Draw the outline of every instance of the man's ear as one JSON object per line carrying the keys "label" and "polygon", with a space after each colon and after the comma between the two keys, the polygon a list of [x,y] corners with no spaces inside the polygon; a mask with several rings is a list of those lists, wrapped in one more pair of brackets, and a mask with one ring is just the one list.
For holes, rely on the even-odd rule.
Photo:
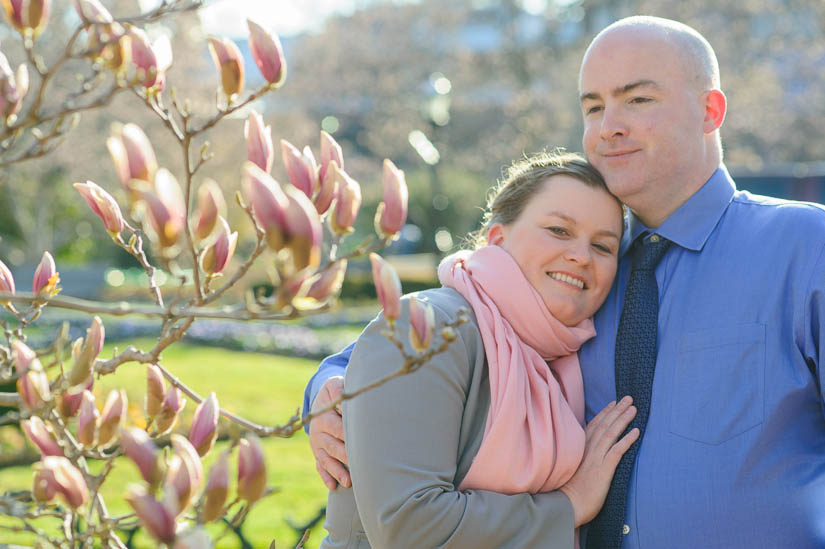
{"label": "man's ear", "polygon": [[488,230],[488,245],[500,245],[504,242],[505,238],[505,227],[500,223],[494,223]]}
{"label": "man's ear", "polygon": [[705,93],[705,107],[704,130],[706,134],[711,133],[721,127],[725,117],[726,111],[726,98],[723,92],[718,89],[712,89]]}

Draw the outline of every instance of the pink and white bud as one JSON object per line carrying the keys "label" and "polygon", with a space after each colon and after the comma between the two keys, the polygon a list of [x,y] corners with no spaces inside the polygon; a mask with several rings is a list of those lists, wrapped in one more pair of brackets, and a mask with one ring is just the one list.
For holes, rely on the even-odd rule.
{"label": "pink and white bud", "polygon": [[322,130],[320,134],[320,156],[319,179],[322,181],[330,170],[330,163],[334,162],[340,169],[344,169],[344,161],[341,147],[333,137],[328,133]]}
{"label": "pink and white bud", "polygon": [[208,37],[208,41],[210,53],[221,77],[221,82],[222,90],[229,99],[234,95],[242,93],[244,84],[244,64],[242,55],[239,48],[234,42],[227,38]]}
{"label": "pink and white bud", "polygon": [[384,238],[392,238],[400,231],[406,221],[408,205],[408,192],[404,172],[400,170],[389,160],[385,158],[383,166],[383,176],[382,180],[383,190],[383,202],[379,204],[375,219],[375,228],[377,233]]}
{"label": "pink and white bud", "polygon": [[27,410],[35,410],[43,404],[51,399],[51,395],[48,378],[39,363],[39,360],[31,363],[25,374],[18,378],[17,383],[18,394]]}
{"label": "pink and white bud", "polygon": [[114,236],[123,230],[124,223],[121,211],[119,206],[112,196],[106,191],[91,181],[84,183],[75,183],[74,186],[84,199],[95,214],[102,220],[107,231]]}
{"label": "pink and white bud", "polygon": [[226,502],[228,493],[229,479],[228,451],[222,452],[217,461],[210,471],[204,494],[205,501],[202,510],[202,514],[203,522],[210,522],[218,519],[223,516],[223,508]]}
{"label": "pink and white bud", "polygon": [[141,195],[148,207],[148,216],[158,244],[163,248],[169,248],[175,245],[183,234],[185,219],[185,201],[180,186],[175,178],[168,170],[161,168],[155,176],[154,192],[145,192]]}
{"label": "pink and white bud", "polygon": [[143,479],[153,488],[158,486],[162,478],[162,459],[155,444],[146,432],[136,427],[131,427],[122,431],[121,442],[121,447],[126,455],[135,463]]}
{"label": "pink and white bud", "polygon": [[321,247],[323,235],[323,231],[320,218],[315,207],[305,193],[289,185],[283,188],[289,202],[285,213],[286,223],[285,230],[288,239],[287,246],[291,250],[292,260],[292,265],[297,272],[307,268],[316,268],[320,263]]}
{"label": "pink and white bud", "polygon": [[33,279],[32,288],[33,293],[40,296],[50,297],[58,293],[59,273],[57,273],[54,260],[50,253],[47,250],[43,255],[39,264],[35,271]]}
{"label": "pink and white bud", "polygon": [[187,439],[174,433],[171,440],[176,453],[169,462],[166,478],[166,485],[174,488],[177,498],[178,509],[182,511],[188,507],[195,494],[199,491],[203,476],[202,464],[198,455]]}
{"label": "pink and white bud", "polygon": [[50,432],[42,419],[37,416],[31,416],[28,420],[24,420],[20,423],[23,430],[32,443],[35,444],[43,456],[63,456],[62,450]]}
{"label": "pink and white bud", "polygon": [[17,113],[20,109],[29,87],[28,69],[25,64],[19,65],[16,73],[12,71],[10,64],[4,54],[0,51],[0,120],[5,127],[5,121],[7,117]]}
{"label": "pink and white bud", "polygon": [[402,291],[400,281],[394,268],[380,256],[375,253],[371,253],[369,257],[371,262],[373,279],[379,302],[383,308],[385,317],[391,322],[397,319],[400,314],[400,299]]}
{"label": "pink and white bud", "polygon": [[72,387],[79,385],[88,383],[92,376],[95,362],[103,347],[105,339],[105,330],[100,317],[95,316],[91,325],[87,332],[86,336],[81,345],[77,345],[73,346],[74,363],[72,368],[67,375],[67,379]]}
{"label": "pink and white bud", "polygon": [[320,273],[320,277],[314,281],[307,292],[307,297],[323,302],[330,298],[338,295],[345,276],[347,265],[347,260],[343,259],[337,261],[330,265]]}
{"label": "pink and white bud", "polygon": [[106,447],[116,442],[117,436],[127,416],[128,402],[125,390],[111,390],[108,395],[101,414],[98,432],[98,445],[101,447]]}
{"label": "pink and white bud", "polygon": [[182,396],[180,390],[171,385],[166,392],[159,412],[155,419],[156,434],[161,435],[167,433],[176,425],[179,418],[179,414],[185,405],[186,401]]}
{"label": "pink and white bud", "polygon": [[329,169],[323,178],[319,178],[319,183],[317,191],[313,198],[313,202],[319,214],[324,214],[330,207],[337,194],[338,188],[338,183],[334,169]]}
{"label": "pink and white bud", "polygon": [[218,223],[218,217],[225,215],[226,209],[226,204],[220,188],[214,180],[210,179],[206,179],[198,190],[198,196],[196,218],[195,233],[198,239],[203,240],[207,238],[213,231]]}
{"label": "pink and white bud", "polygon": [[245,198],[252,208],[257,222],[266,235],[267,243],[270,249],[277,252],[286,245],[288,236],[285,232],[286,220],[286,212],[289,205],[289,201],[280,185],[267,173],[251,162],[245,162],[243,169],[243,190]]}
{"label": "pink and white bud", "polygon": [[176,535],[172,549],[210,549],[214,547],[213,541],[206,529],[201,526],[194,526]]}
{"label": "pink and white bud", "polygon": [[247,154],[247,159],[252,162],[267,173],[271,172],[272,166],[274,162],[274,151],[271,131],[271,127],[264,125],[263,117],[252,109],[244,127],[244,132]]}
{"label": "pink and white bud", "polygon": [[228,223],[221,215],[220,220],[218,233],[215,242],[207,248],[201,256],[200,263],[202,270],[206,273],[213,274],[222,272],[228,264],[234,253],[238,237],[238,232],[231,232]]}
{"label": "pink and white bud", "polygon": [[314,158],[310,150],[306,155],[307,148],[304,155],[295,147],[286,140],[281,140],[282,159],[287,170],[289,180],[292,185],[303,192],[308,197],[312,197],[317,186],[318,174]]}
{"label": "pink and white bud", "polygon": [[95,399],[93,395],[89,390],[82,393],[82,399],[78,416],[77,431],[77,439],[80,443],[89,447],[95,446],[97,429],[100,418],[100,414],[95,405]]}
{"label": "pink and white bud", "polygon": [[353,232],[353,225],[357,217],[361,202],[361,197],[360,184],[335,164],[333,164],[337,183],[337,189],[335,203],[332,214],[330,217],[330,226],[333,231],[340,235],[345,235]]}
{"label": "pink and white bud", "polygon": [[189,470],[192,474],[193,485],[196,492],[200,489],[203,479],[203,469],[199,454],[196,449],[188,439],[180,434],[175,433],[171,435],[170,440],[176,454],[188,463]]}
{"label": "pink and white bud", "polygon": [[113,22],[113,18],[110,12],[97,0],[73,0],[73,4],[78,14],[83,21],[92,24],[105,24]]}
{"label": "pink and white bud", "polygon": [[127,33],[131,46],[131,60],[135,68],[137,81],[146,89],[152,91],[162,90],[165,85],[165,79],[166,73],[172,63],[172,51],[169,39],[166,35],[161,35],[154,43],[150,43],[148,36],[143,30],[129,25]]}
{"label": "pink and white bud", "polygon": [[75,510],[87,504],[89,500],[89,494],[86,482],[81,472],[66,458],[62,456],[44,456],[41,461],[43,469],[50,470],[53,476],[57,493],[62,497],[68,506]]}
{"label": "pink and white bud", "polygon": [[162,406],[166,390],[163,376],[159,368],[155,365],[149,364],[146,369],[147,379],[147,389],[145,399],[145,406],[146,414],[150,422],[160,411]]}
{"label": "pink and white bud", "polygon": [[37,359],[36,353],[29,347],[19,339],[15,339],[12,343],[12,360],[19,374],[25,373],[28,369],[32,362],[37,361],[36,367],[42,371],[42,367]]}
{"label": "pink and white bud", "polygon": [[269,83],[279,85],[283,82],[286,76],[286,63],[284,58],[281,44],[277,35],[268,32],[259,25],[247,19],[248,26],[250,31],[249,44],[253,59],[258,67],[261,74]]}
{"label": "pink and white bud", "polygon": [[422,352],[429,348],[433,335],[435,323],[434,311],[431,304],[425,303],[414,296],[410,298],[410,332],[409,336],[412,347],[418,352]]}
{"label": "pink and white bud", "polygon": [[15,284],[13,276],[9,268],[0,260],[0,292],[3,292],[13,294],[15,293]]}
{"label": "pink and white bud", "polygon": [[259,439],[253,435],[249,435],[241,439],[239,443],[237,489],[239,499],[244,500],[250,505],[261,498],[266,488],[266,468],[262,449]]}
{"label": "pink and white bud", "polygon": [[33,465],[34,473],[32,492],[32,496],[38,503],[43,504],[50,502],[58,493],[58,486],[52,470],[44,467],[42,463],[39,462]]}
{"label": "pink and white bud", "polygon": [[164,498],[163,502],[158,501],[141,486],[134,485],[130,487],[130,492],[126,499],[134,510],[142,524],[151,537],[162,543],[168,544],[175,540],[176,522],[177,510],[174,502],[170,501],[171,498]]}
{"label": "pink and white bud", "polygon": [[47,24],[51,8],[51,0],[0,0],[3,6],[10,23],[20,32],[26,34],[30,33],[36,37],[41,33]]}
{"label": "pink and white bud", "polygon": [[71,388],[64,391],[58,398],[57,409],[61,416],[65,419],[73,417],[79,412],[83,397],[83,392],[92,390],[94,383],[93,377],[90,377],[87,383],[81,388]]}
{"label": "pink and white bud", "polygon": [[132,198],[136,197],[137,190],[133,180],[140,180],[149,183],[153,182],[158,169],[157,160],[150,141],[141,128],[137,124],[130,123],[123,126],[114,126],[113,135],[108,138],[106,144],[113,161],[118,178],[125,189],[129,191]]}
{"label": "pink and white bud", "polygon": [[189,435],[189,439],[191,443],[196,449],[199,456],[203,457],[211,450],[217,437],[217,429],[220,409],[216,395],[213,391],[209,396],[200,403],[195,411],[190,428]]}

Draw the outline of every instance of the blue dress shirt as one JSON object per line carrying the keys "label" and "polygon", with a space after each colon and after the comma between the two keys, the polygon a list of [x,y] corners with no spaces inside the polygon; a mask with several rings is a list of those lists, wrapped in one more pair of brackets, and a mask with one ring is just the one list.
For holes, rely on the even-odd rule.
{"label": "blue dress shirt", "polygon": [[[629,487],[623,548],[792,548],[825,547],[825,410],[822,390],[825,353],[825,211],[821,206],[757,196],[737,190],[724,167],[718,169],[704,186],[654,231],[674,243],[656,269],[660,298],[657,365],[652,392],[650,414]],[[594,319],[598,335],[580,349],[588,420],[616,397],[614,371],[615,338],[630,270],[630,257],[622,257],[612,291]],[[343,373],[351,347],[325,361],[306,389],[305,408],[326,378]],[[632,215],[622,250],[647,229]]]}

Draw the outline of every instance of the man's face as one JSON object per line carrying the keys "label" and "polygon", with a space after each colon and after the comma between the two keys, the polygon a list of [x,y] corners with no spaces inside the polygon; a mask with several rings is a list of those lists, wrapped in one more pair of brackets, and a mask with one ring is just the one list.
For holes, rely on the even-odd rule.
{"label": "man's face", "polygon": [[591,47],[584,59],[580,76],[581,106],[584,119],[583,148],[588,159],[603,175],[611,191],[643,217],[660,217],[655,210],[682,198],[687,180],[702,158],[706,144],[704,130],[703,90],[699,90],[682,56],[673,45],[655,34],[641,30],[617,29],[602,36]]}

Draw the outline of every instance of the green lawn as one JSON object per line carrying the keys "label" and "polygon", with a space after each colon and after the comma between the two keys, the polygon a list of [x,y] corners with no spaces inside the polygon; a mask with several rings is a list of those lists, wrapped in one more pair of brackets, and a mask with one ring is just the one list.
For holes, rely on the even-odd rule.
{"label": "green lawn", "polygon": [[[308,360],[177,344],[164,353],[161,363],[202,396],[215,391],[222,407],[258,423],[270,425],[284,423],[301,404],[303,388],[317,364]],[[286,524],[287,518],[300,525],[311,518],[326,501],[326,490],[316,474],[306,435],[302,431],[289,439],[265,439],[263,443],[267,460],[269,484],[280,491],[257,503],[244,526],[244,534],[254,547],[267,547],[273,538],[277,539],[279,547],[294,547],[298,535]],[[116,386],[126,388],[130,403],[130,413],[140,418],[145,387],[144,365],[130,363],[120,367],[116,374],[100,379],[94,387],[98,403],[102,403],[109,388]],[[125,487],[138,479],[136,467],[129,460],[121,459],[116,464],[102,491],[112,514],[128,513],[130,509],[122,499]],[[28,489],[31,485],[31,469],[27,467],[0,468],[0,490]],[[0,543],[32,543],[30,538],[0,530]],[[320,526],[315,528],[306,547],[317,547],[324,534]],[[239,547],[238,539],[231,535],[222,539],[218,547]],[[205,459],[206,472],[223,447],[220,443]],[[134,342],[141,349],[151,348],[151,340]],[[195,406],[189,401],[183,412],[193,413]],[[237,461],[235,452],[231,463],[233,478]],[[154,546],[145,537],[139,547]],[[111,347],[107,346],[102,356],[111,356]],[[5,519],[2,524],[13,524]]]}

